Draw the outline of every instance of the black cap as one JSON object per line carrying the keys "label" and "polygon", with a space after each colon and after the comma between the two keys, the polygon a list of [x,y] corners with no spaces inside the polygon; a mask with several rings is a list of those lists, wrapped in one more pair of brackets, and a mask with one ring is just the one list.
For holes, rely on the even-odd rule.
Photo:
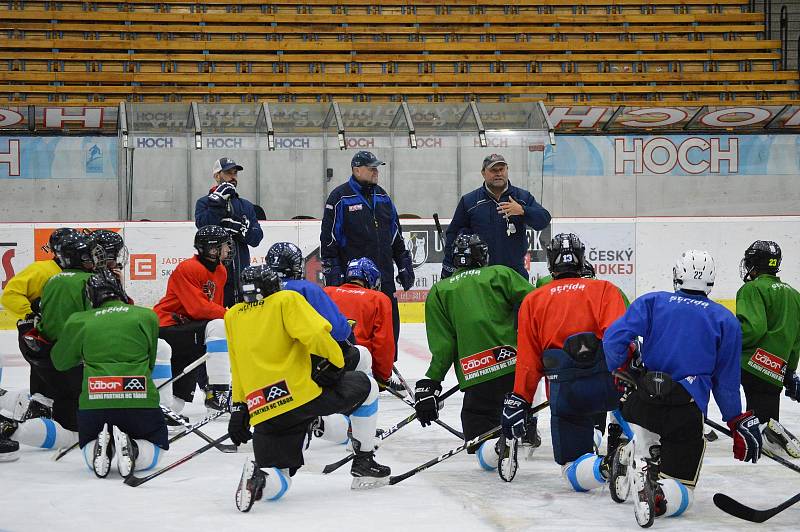
{"label": "black cap", "polygon": [[351,167],[377,167],[381,165],[385,165],[385,162],[381,161],[372,153],[368,151],[358,151],[353,157],[351,161]]}

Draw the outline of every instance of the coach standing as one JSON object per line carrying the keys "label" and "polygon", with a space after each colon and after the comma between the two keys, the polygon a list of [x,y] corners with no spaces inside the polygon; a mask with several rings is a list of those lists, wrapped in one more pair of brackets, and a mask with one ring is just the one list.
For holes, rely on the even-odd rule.
{"label": "coach standing", "polygon": [[250,265],[250,257],[249,246],[256,247],[263,239],[263,232],[260,226],[252,202],[240,197],[236,189],[238,182],[238,172],[244,169],[230,158],[224,157],[214,162],[212,173],[215,184],[210,190],[208,195],[197,199],[195,210],[195,221],[197,229],[209,225],[217,225],[223,227],[233,238],[235,244],[232,260],[227,266],[228,273],[224,291],[224,306],[229,308],[240,301],[237,295],[240,272]]}
{"label": "coach standing", "polygon": [[521,188],[511,185],[508,178],[508,166],[503,155],[491,154],[483,160],[481,173],[485,181],[481,187],[462,196],[446,232],[445,256],[443,261],[441,278],[449,277],[455,270],[452,257],[454,240],[462,232],[478,234],[489,247],[489,265],[504,265],[513,269],[528,280],[529,274],[525,268],[524,261],[528,248],[526,225],[536,230],[542,230],[550,223],[551,217],[550,213],[538,204],[531,193]]}
{"label": "coach standing", "polygon": [[349,180],[332,191],[325,204],[320,238],[323,272],[327,286],[343,285],[346,266],[350,260],[365,257],[371,259],[378,267],[381,273],[381,291],[389,297],[392,303],[393,326],[395,343],[399,337],[399,317],[398,304],[394,294],[396,290],[394,272],[394,263],[398,269],[397,281],[408,291],[414,284],[415,277],[410,253],[406,249],[396,209],[386,191],[377,184],[379,172],[378,167],[385,164],[369,151],[359,151],[351,160],[352,174]]}

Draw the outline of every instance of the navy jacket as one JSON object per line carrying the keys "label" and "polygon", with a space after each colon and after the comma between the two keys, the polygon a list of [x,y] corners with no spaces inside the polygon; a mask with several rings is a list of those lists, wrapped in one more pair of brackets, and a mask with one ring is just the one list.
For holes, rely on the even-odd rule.
{"label": "navy jacket", "polygon": [[393,261],[400,268],[406,267],[412,268],[410,255],[406,250],[401,228],[396,210],[389,196],[383,188],[377,185],[372,187],[371,202],[363,194],[363,187],[351,176],[349,181],[335,188],[326,201],[322,222],[320,239],[321,245],[321,255],[326,282],[330,286],[337,286],[343,283],[347,265],[350,260],[362,257],[370,258],[381,271],[381,291],[391,296],[396,292]]}
{"label": "navy jacket", "polygon": [[551,217],[550,213],[536,202],[532,194],[525,190],[514,186],[509,182],[507,190],[501,195],[500,201],[508,201],[509,196],[524,207],[524,215],[509,217],[515,228],[515,233],[507,235],[508,222],[497,210],[498,201],[490,194],[484,185],[462,196],[446,232],[445,256],[443,260],[442,278],[448,277],[454,272],[452,255],[454,241],[461,232],[478,234],[488,247],[489,255],[489,265],[504,265],[513,269],[527,279],[529,275],[524,266],[524,259],[528,249],[527,225],[536,230],[543,230],[550,223]]}
{"label": "navy jacket", "polygon": [[198,228],[208,225],[220,225],[221,219],[230,217],[239,220],[246,217],[251,224],[244,240],[234,239],[235,248],[233,252],[233,259],[230,267],[225,289],[226,295],[226,305],[231,302],[230,298],[234,286],[238,286],[239,276],[242,270],[250,264],[250,257],[249,246],[257,247],[263,238],[263,233],[256,216],[253,204],[237,195],[230,200],[230,213],[226,203],[217,203],[210,200],[208,196],[203,196],[197,200],[195,208],[195,223]]}

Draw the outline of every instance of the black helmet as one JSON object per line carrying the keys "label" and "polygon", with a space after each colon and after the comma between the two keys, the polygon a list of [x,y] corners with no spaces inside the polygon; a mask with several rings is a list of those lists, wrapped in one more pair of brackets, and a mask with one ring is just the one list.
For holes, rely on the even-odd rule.
{"label": "black helmet", "polygon": [[55,256],[56,255],[62,239],[67,235],[73,233],[77,232],[75,229],[71,228],[64,227],[56,229],[51,233],[49,238],[47,247],[49,248],[46,251],[52,252]]}
{"label": "black helmet", "polygon": [[224,228],[214,225],[207,225],[199,229],[196,234],[194,240],[194,246],[199,253],[200,257],[214,263],[220,263],[221,247],[226,244],[232,248],[232,240],[229,234]]}
{"label": "black helmet", "polygon": [[596,278],[596,271],[594,266],[589,261],[584,258],[584,266],[580,273],[580,277],[594,279]]}
{"label": "black helmet", "polygon": [[56,256],[63,269],[81,269],[87,271],[92,271],[98,266],[104,263],[105,257],[102,247],[97,244],[91,235],[85,235],[77,232],[73,232],[65,235],[61,240],[58,246],[58,250]]}
{"label": "black helmet", "polygon": [[562,233],[555,236],[546,248],[548,263],[548,268],[554,279],[564,274],[569,273],[581,275],[585,268],[584,259],[585,247],[578,237],[574,234],[570,233]]}
{"label": "black helmet", "polygon": [[265,259],[266,264],[281,278],[289,280],[302,278],[304,274],[304,259],[301,250],[295,244],[288,242],[279,242],[270,247]]}
{"label": "black helmet", "polygon": [[247,303],[255,302],[265,298],[281,289],[280,279],[276,272],[266,265],[257,265],[245,268],[242,272],[240,277],[241,283],[241,290],[243,301]]}
{"label": "black helmet", "polygon": [[86,297],[91,303],[94,308],[96,308],[106,301],[114,299],[127,302],[128,298],[124,290],[118,277],[108,270],[104,269],[93,275],[87,280],[85,288]]}
{"label": "black helmet", "polygon": [[456,268],[472,268],[485,266],[489,260],[487,243],[483,242],[479,235],[463,233],[456,237],[453,248],[453,263]]}
{"label": "black helmet", "polygon": [[106,261],[114,261],[116,264],[110,267],[123,266],[127,263],[128,257],[128,251],[120,234],[116,232],[104,229],[93,231],[92,235],[94,239],[104,250]]}
{"label": "black helmet", "polygon": [[740,277],[745,281],[749,281],[754,279],[760,274],[776,274],[779,270],[782,258],[782,253],[778,244],[772,241],[767,241],[757,240],[750,245],[745,252],[743,257],[740,262]]}

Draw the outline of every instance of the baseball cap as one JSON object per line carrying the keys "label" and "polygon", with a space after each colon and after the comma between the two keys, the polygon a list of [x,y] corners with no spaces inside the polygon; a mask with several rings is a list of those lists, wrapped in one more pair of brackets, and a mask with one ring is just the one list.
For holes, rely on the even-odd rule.
{"label": "baseball cap", "polygon": [[505,159],[502,155],[496,154],[491,154],[484,158],[482,166],[482,170],[493,167],[497,164],[507,164]]}
{"label": "baseball cap", "polygon": [[222,157],[214,162],[212,170],[212,175],[217,173],[226,171],[234,168],[238,171],[242,171],[244,168],[231,159],[226,157]]}
{"label": "baseball cap", "polygon": [[385,162],[381,161],[372,153],[368,151],[358,151],[353,157],[351,161],[351,167],[376,167],[381,165],[385,165]]}

